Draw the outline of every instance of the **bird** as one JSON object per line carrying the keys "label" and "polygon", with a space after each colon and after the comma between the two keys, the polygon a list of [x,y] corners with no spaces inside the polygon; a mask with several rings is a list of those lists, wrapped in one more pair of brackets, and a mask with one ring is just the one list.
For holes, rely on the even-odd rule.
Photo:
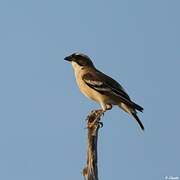
{"label": "bird", "polygon": [[98,70],[95,66],[90,57],[82,53],[76,52],[66,57],[63,59],[69,62],[70,62],[73,68],[77,85],[78,85],[80,90],[84,95],[90,99],[95,101],[100,104],[101,107],[103,112],[110,110],[113,106],[117,106],[130,115],[136,120],[142,130],[144,130],[144,126],[143,124],[137,115],[137,111],[143,112],[143,107],[142,107],[131,100],[129,96],[126,92],[124,88],[115,80],[109,76]]}

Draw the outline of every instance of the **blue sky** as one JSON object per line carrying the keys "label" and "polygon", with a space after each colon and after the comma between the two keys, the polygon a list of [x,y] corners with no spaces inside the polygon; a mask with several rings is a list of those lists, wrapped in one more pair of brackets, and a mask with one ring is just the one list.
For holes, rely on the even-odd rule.
{"label": "blue sky", "polygon": [[179,141],[180,133],[179,109],[180,91],[179,77],[180,57],[180,10],[180,0],[153,0],[149,1],[137,0],[107,0],[103,1],[65,0],[33,0],[29,1],[17,0],[0,0],[0,50],[0,81],[1,85],[0,92],[0,179],[7,180],[16,180],[83,179],[81,173],[86,161],[86,116],[90,110],[99,108],[98,104],[90,101],[80,93],[75,83],[72,67],[62,58],[76,51],[84,52],[91,57],[98,68],[114,78],[122,84],[134,101],[143,106],[145,110],[143,114],[139,114],[145,126],[146,130],[143,134],[132,118],[115,107],[103,117],[104,127],[100,129],[99,140],[99,178],[105,180],[114,179],[163,180],[165,176],[180,176],[180,145]]}

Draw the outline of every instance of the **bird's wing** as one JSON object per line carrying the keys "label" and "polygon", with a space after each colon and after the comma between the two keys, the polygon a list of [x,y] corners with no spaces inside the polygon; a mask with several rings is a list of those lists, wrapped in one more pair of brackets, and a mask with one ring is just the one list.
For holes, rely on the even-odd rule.
{"label": "bird's wing", "polygon": [[120,84],[110,77],[106,75],[101,72],[96,70],[96,71],[85,73],[82,78],[83,80],[88,86],[101,93],[101,94],[112,95],[119,97],[121,100],[123,102],[127,104],[132,106],[133,104],[133,103],[128,95],[125,91]]}

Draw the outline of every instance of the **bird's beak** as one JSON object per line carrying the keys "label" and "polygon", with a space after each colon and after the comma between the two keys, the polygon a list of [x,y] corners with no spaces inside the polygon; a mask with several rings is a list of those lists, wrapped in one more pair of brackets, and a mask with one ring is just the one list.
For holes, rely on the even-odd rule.
{"label": "bird's beak", "polygon": [[68,56],[63,59],[70,62],[72,61],[70,56]]}

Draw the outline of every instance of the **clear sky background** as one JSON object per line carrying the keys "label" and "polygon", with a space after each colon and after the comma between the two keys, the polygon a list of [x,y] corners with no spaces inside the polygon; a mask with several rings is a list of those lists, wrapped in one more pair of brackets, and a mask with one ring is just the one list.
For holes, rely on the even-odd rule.
{"label": "clear sky background", "polygon": [[180,120],[179,116],[180,86],[180,0],[153,0],[149,1],[139,0],[93,0],[89,1],[81,0],[15,0],[0,0],[0,7],[0,145],[0,180],[58,180],[83,179],[81,172],[86,162],[86,125],[85,118],[90,110],[99,108],[98,104],[90,101],[80,93],[76,85],[72,68],[63,58],[76,51],[84,52],[91,57],[99,69],[116,79],[123,85],[131,97],[145,109],[144,113],[139,115],[145,126],[145,133],[141,131],[133,119],[115,107],[103,117],[104,127],[100,130],[98,147],[99,153],[99,176],[101,180],[120,179],[130,180],[134,179],[143,180],[162,180],[167,176],[180,176]]}

